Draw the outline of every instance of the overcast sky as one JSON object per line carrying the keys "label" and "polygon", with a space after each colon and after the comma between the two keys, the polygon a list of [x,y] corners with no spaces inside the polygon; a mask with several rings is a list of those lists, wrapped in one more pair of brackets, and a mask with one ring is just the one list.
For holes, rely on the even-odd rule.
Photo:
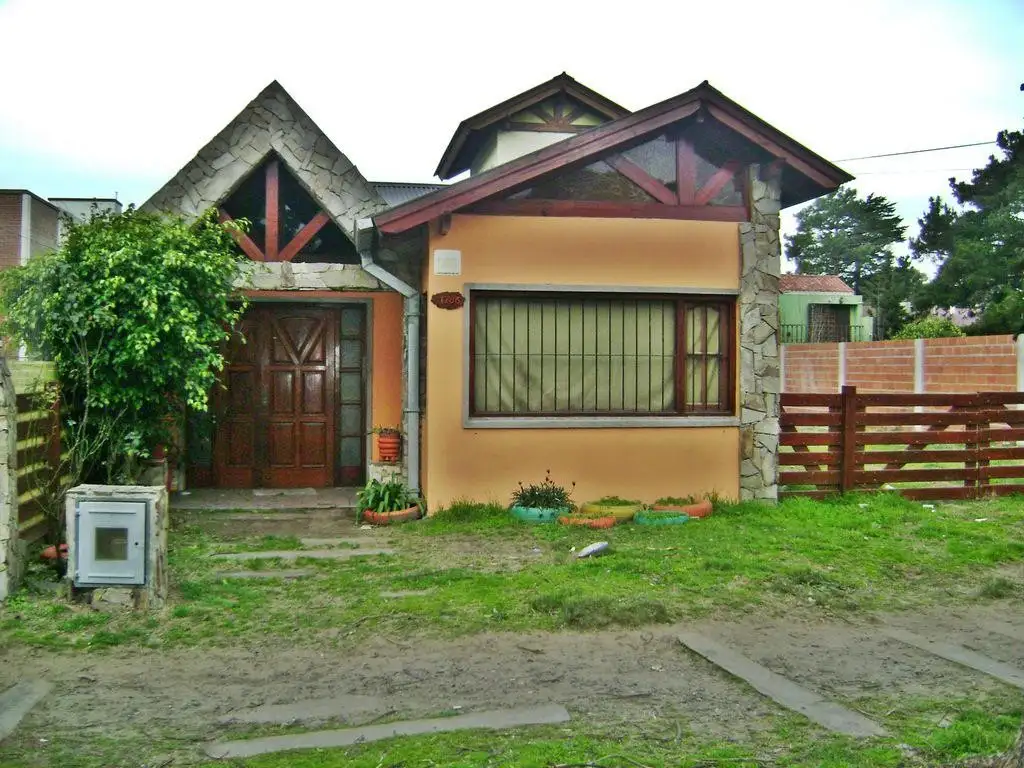
{"label": "overcast sky", "polygon": [[[451,0],[358,2],[227,0],[0,0],[0,188],[27,188],[42,196],[117,197],[141,204],[273,79],[277,79],[370,180],[428,181],[458,121],[563,71],[630,109],[638,109],[688,89],[704,79],[776,127],[833,161],[872,154],[990,140],[999,129],[1024,125],[1024,0],[857,2],[644,2],[589,4],[526,0],[500,4]],[[948,176],[966,176],[993,151],[992,146],[839,164],[857,176],[856,188],[892,198],[909,225],[920,215],[929,195],[948,192]]]}

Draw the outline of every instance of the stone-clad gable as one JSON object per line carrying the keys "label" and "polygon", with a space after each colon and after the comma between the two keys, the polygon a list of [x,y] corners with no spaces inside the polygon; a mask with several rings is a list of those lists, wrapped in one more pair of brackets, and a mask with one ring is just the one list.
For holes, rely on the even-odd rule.
{"label": "stone-clad gable", "polygon": [[373,215],[386,208],[386,204],[353,164],[327,137],[279,83],[273,81],[187,164],[143,205],[144,209],[176,213],[192,218],[220,202],[272,151],[277,153],[288,168],[345,233],[351,235],[355,220]]}

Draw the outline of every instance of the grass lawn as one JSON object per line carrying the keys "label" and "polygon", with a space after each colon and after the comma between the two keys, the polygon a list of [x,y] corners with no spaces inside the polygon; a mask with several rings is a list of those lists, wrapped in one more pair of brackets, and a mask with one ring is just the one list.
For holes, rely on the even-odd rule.
{"label": "grass lawn", "polygon": [[[824,501],[792,500],[771,508],[755,504],[720,505],[712,517],[678,526],[625,525],[602,531],[519,523],[498,506],[458,504],[431,519],[385,531],[396,554],[365,559],[225,562],[209,558],[215,552],[301,548],[297,538],[269,536],[227,543],[179,520],[172,531],[170,559],[174,592],[168,609],[158,614],[101,613],[43,593],[20,593],[0,610],[0,647],[94,652],[96,657],[128,653],[132,648],[191,649],[232,646],[257,648],[270,641],[354,650],[370,638],[446,638],[492,632],[616,629],[702,618],[734,619],[738,616],[845,619],[880,610],[891,612],[1020,598],[1024,593],[1019,564],[1024,562],[1024,499],[1012,497],[975,503],[925,505],[885,494]],[[878,692],[842,701],[888,727],[891,736],[859,742],[826,734],[806,720],[778,709],[764,718],[764,729],[740,740],[688,729],[685,700],[678,702],[678,717],[638,721],[575,717],[567,726],[410,737],[334,750],[289,753],[226,763],[255,768],[446,766],[837,766],[944,765],[969,755],[992,754],[1010,747],[1024,713],[1024,694],[1000,686],[984,692],[892,700]],[[0,764],[36,768],[53,765],[87,768],[162,763],[162,755],[175,755],[173,765],[207,764],[181,736],[155,727],[142,736],[121,735],[107,740],[69,730],[24,735],[21,741],[0,746]],[[313,577],[297,580],[241,581],[222,578],[218,570],[283,568],[313,569]],[[608,555],[579,561],[572,551],[602,538],[612,543]],[[277,727],[234,731],[232,738],[302,730]],[[31,746],[43,735],[49,743],[45,756]],[[381,592],[405,592],[403,597],[385,597]]]}
{"label": "grass lawn", "polygon": [[[56,596],[20,594],[0,610],[0,645],[24,644],[60,648],[98,648],[120,645],[171,647],[258,643],[268,635],[317,637],[321,631],[340,644],[383,633],[453,636],[479,632],[642,625],[735,612],[847,613],[882,608],[893,610],[952,600],[982,600],[1012,596],[1021,586],[999,574],[998,565],[1024,560],[1024,499],[1008,498],[984,502],[928,506],[887,494],[821,502],[793,500],[773,508],[754,504],[722,505],[712,517],[680,526],[620,526],[604,531],[519,523],[497,506],[457,505],[428,520],[388,531],[396,555],[344,561],[303,560],[283,566],[315,568],[315,577],[288,582],[225,580],[216,571],[276,567],[276,561],[256,560],[228,564],[208,557],[219,550],[298,548],[298,540],[271,538],[225,544],[192,527],[177,526],[171,536],[170,562],[175,593],[169,610],[161,614],[102,613],[69,604]],[[571,550],[601,539],[611,542],[610,555],[577,561]],[[420,592],[397,600],[381,597],[381,591]]]}

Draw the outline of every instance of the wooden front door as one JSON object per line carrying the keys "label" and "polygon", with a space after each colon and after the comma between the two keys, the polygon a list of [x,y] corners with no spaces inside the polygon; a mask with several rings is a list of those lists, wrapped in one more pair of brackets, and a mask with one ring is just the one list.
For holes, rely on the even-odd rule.
{"label": "wooden front door", "polygon": [[[250,308],[240,326],[240,335],[229,348],[214,444],[215,485],[226,488],[267,487],[328,487],[340,483],[360,482],[363,472],[363,367],[362,307],[333,308],[275,305]],[[351,339],[349,314],[359,313],[359,338]],[[359,435],[360,450],[352,451],[352,433]],[[345,408],[339,424],[339,409]]]}

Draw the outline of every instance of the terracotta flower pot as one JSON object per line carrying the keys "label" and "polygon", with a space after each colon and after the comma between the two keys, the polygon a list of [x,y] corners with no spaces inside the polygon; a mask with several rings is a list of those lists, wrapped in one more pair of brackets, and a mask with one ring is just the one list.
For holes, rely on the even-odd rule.
{"label": "terracotta flower pot", "polygon": [[401,435],[378,435],[378,445],[379,457],[382,462],[397,462],[401,454],[402,440]]}
{"label": "terracotta flower pot", "polygon": [[588,517],[577,515],[560,516],[558,519],[559,524],[573,526],[587,527],[593,529],[605,529],[613,527],[618,521],[614,516],[592,517]]}
{"label": "terracotta flower pot", "polygon": [[656,504],[651,508],[655,511],[674,511],[686,515],[691,518],[703,518],[712,514],[712,503],[707,499],[688,505],[660,505]]}
{"label": "terracotta flower pot", "polygon": [[384,526],[394,524],[415,520],[420,517],[420,510],[419,506],[413,506],[406,509],[388,512],[377,512],[373,510],[364,510],[361,517],[362,522],[372,525]]}
{"label": "terracotta flower pot", "polygon": [[66,560],[68,556],[68,545],[65,543],[61,543],[59,547],[51,545],[43,549],[40,554],[40,557],[45,560],[58,560],[56,559]]}

